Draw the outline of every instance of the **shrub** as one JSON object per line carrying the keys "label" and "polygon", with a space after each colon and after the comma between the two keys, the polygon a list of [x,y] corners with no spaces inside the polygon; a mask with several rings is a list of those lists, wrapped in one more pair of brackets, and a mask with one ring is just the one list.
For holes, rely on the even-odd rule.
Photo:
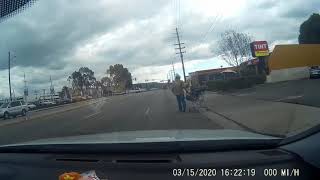
{"label": "shrub", "polygon": [[234,79],[226,80],[210,81],[207,83],[208,89],[208,90],[213,91],[225,91],[229,90],[238,89],[249,88],[257,84],[263,84],[266,80],[266,76],[262,75],[257,75],[259,76],[252,76],[242,77]]}

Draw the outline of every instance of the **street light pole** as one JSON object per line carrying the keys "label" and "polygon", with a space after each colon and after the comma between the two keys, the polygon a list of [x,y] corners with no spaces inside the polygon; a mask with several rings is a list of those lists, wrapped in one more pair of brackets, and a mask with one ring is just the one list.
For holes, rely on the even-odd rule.
{"label": "street light pole", "polygon": [[11,84],[11,76],[10,69],[11,63],[10,50],[8,53],[8,71],[9,81],[9,85],[10,99],[10,103],[12,101],[12,97]]}

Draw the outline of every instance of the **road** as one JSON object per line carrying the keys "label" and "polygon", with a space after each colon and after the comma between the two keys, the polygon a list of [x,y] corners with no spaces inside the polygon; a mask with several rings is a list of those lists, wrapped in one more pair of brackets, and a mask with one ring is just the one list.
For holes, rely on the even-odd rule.
{"label": "road", "polygon": [[61,107],[44,111],[36,112],[32,112],[28,121],[21,117],[16,119],[3,120],[0,124],[0,144],[8,144],[24,142],[38,139],[59,137],[100,133],[104,133],[118,131],[147,130],[182,129],[220,129],[223,127],[199,113],[195,112],[190,112],[184,113],[178,112],[175,98],[171,92],[167,90],[156,90],[147,92],[127,95],[115,96],[81,104],[71,104]]}

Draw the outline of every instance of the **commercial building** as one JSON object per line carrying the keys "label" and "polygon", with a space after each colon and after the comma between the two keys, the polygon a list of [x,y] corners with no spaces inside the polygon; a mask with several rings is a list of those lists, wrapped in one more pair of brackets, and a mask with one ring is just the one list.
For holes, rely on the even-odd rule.
{"label": "commercial building", "polygon": [[309,70],[311,66],[320,66],[320,44],[304,44],[302,45],[277,45],[274,49],[268,60],[269,75],[267,77],[267,82],[275,82],[300,79],[309,78]]}
{"label": "commercial building", "polygon": [[221,68],[213,69],[198,71],[190,73],[189,74],[190,79],[193,85],[197,86],[198,85],[204,85],[209,81],[220,80],[224,80],[234,78],[238,76],[238,75],[236,72],[236,71],[235,67],[230,67],[226,68]]}

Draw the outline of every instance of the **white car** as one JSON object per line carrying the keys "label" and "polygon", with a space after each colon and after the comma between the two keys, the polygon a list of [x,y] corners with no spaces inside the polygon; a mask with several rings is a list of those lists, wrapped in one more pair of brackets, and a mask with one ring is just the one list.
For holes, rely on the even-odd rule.
{"label": "white car", "polygon": [[43,106],[53,105],[57,104],[55,102],[48,100],[43,100],[45,101],[40,101],[40,103],[39,104]]}
{"label": "white car", "polygon": [[27,103],[28,110],[31,110],[36,108],[36,105],[31,103]]}
{"label": "white car", "polygon": [[16,117],[14,116],[20,115],[25,116],[28,110],[28,108],[24,101],[14,101],[6,103],[5,103],[1,106],[0,111],[0,117],[4,117],[2,118],[7,119],[11,116]]}
{"label": "white car", "polygon": [[310,78],[320,78],[320,66],[312,66],[310,69]]}

